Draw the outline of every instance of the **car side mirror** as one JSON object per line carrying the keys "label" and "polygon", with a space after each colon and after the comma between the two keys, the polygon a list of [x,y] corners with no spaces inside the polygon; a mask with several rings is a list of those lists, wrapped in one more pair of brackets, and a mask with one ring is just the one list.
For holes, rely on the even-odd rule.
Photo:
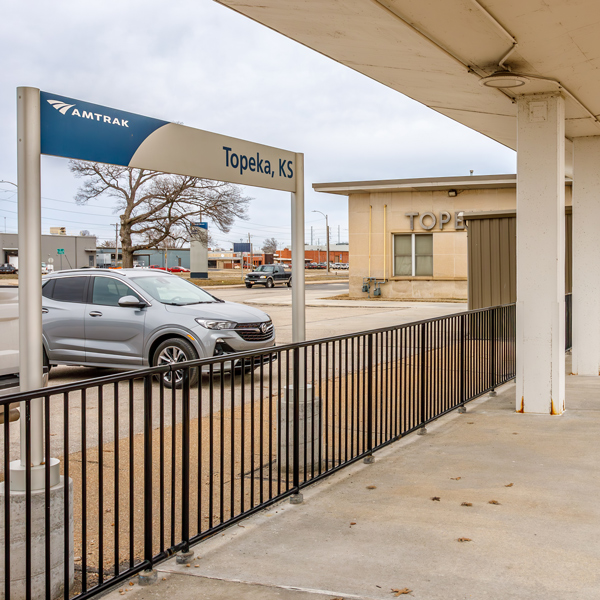
{"label": "car side mirror", "polygon": [[128,296],[121,297],[118,302],[119,306],[123,307],[138,308],[144,308],[147,304],[143,301],[133,295],[126,295]]}

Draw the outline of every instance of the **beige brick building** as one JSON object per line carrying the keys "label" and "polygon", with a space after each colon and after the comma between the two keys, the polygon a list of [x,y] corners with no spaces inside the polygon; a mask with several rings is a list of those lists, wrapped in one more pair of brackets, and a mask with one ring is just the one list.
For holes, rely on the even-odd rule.
{"label": "beige brick building", "polygon": [[[516,209],[516,175],[511,175],[478,176],[314,184],[313,188],[318,191],[348,196],[350,260],[350,298],[371,298],[378,287],[381,297],[412,300],[466,301],[468,289],[467,233],[462,216],[466,212]],[[571,185],[567,181],[566,204],[571,205]]]}

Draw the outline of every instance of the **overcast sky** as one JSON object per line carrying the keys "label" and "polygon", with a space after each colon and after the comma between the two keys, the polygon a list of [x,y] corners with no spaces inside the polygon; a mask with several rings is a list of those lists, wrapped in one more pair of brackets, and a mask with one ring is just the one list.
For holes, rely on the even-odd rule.
{"label": "overcast sky", "polygon": [[[177,2],[150,0],[92,1],[4,0],[0,25],[0,180],[16,181],[16,86],[26,85],[62,95],[304,153],[306,177],[306,242],[313,226],[315,242],[325,243],[325,219],[311,210],[317,209],[329,214],[333,242],[348,239],[347,198],[312,192],[312,183],[320,182],[467,175],[472,168],[477,175],[516,172],[515,152],[387,88],[209,0],[181,0]],[[43,232],[48,234],[50,226],[66,226],[70,235],[86,229],[103,239],[114,239],[116,217],[109,199],[78,208],[73,199],[78,183],[68,170],[66,159],[42,157]],[[254,244],[261,245],[265,237],[276,237],[283,245],[290,244],[290,201],[287,193],[247,187],[246,194],[252,197],[248,221],[238,221],[228,234],[212,229],[213,236],[225,247],[251,233]],[[16,231],[16,196],[12,185],[0,184],[0,230]]]}

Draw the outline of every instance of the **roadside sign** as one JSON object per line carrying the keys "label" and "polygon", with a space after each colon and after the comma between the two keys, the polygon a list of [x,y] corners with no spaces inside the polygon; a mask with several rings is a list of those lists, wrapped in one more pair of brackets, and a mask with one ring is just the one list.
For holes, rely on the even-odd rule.
{"label": "roadside sign", "polygon": [[208,222],[192,222],[191,227],[191,234],[193,235],[197,235],[199,234],[201,229],[208,231]]}
{"label": "roadside sign", "polygon": [[65,254],[65,250],[63,249],[57,249],[57,254],[59,255],[63,255]]}

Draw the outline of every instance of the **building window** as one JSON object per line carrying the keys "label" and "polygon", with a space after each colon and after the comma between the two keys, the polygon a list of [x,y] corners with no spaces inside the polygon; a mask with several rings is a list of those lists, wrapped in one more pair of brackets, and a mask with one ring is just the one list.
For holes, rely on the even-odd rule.
{"label": "building window", "polygon": [[394,236],[394,276],[433,276],[433,234],[400,234]]}

